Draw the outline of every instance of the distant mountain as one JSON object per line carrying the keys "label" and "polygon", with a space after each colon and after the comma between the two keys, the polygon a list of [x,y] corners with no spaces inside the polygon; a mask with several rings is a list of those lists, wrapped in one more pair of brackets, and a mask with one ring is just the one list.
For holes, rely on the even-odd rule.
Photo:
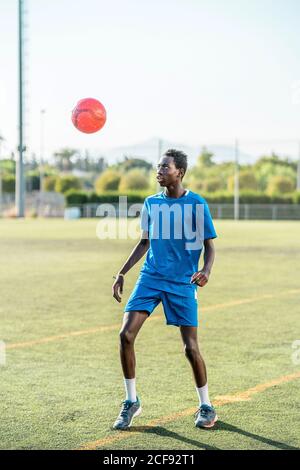
{"label": "distant mountain", "polygon": [[[187,154],[189,158],[189,163],[193,165],[200,153],[202,148],[204,145],[192,146],[176,142],[172,142],[154,137],[146,141],[132,145],[126,146],[121,146],[104,150],[100,153],[106,158],[109,163],[112,163],[122,159],[125,155],[129,157],[142,158],[154,164],[157,162],[159,154],[160,142],[161,140],[161,154],[163,153],[168,149],[173,148],[181,150]],[[235,151],[234,146],[214,145],[205,145],[208,150],[214,154],[214,160],[218,163],[228,161],[233,161],[235,157]],[[245,153],[240,150],[239,155],[241,163],[249,163],[255,161],[255,156]]]}

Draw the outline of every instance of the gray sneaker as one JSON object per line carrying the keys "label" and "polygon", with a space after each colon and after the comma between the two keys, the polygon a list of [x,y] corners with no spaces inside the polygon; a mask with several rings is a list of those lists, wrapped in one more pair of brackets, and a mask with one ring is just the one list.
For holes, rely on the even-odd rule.
{"label": "gray sneaker", "polygon": [[119,415],[113,426],[113,429],[120,430],[124,430],[130,427],[132,423],[133,418],[141,414],[142,409],[141,404],[138,397],[136,402],[132,402],[128,400],[123,401],[122,403],[122,407]]}
{"label": "gray sneaker", "polygon": [[213,407],[206,404],[202,404],[196,413],[195,425],[196,427],[205,428],[212,428],[218,419],[215,409]]}

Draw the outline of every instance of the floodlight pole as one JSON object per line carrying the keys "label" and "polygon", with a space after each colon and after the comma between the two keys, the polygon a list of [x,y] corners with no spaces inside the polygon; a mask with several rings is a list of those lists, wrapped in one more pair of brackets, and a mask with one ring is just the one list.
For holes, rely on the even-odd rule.
{"label": "floodlight pole", "polygon": [[42,192],[44,175],[44,171],[43,167],[44,163],[44,151],[45,137],[44,133],[45,129],[45,116],[46,110],[41,108],[40,113],[40,195]]}
{"label": "floodlight pole", "polygon": [[18,18],[19,40],[19,46],[18,44],[19,52],[18,64],[19,66],[19,144],[18,148],[19,158],[17,158],[16,167],[16,189],[15,194],[16,216],[19,217],[24,217],[25,207],[25,194],[24,175],[23,152],[24,151],[23,142],[24,111],[23,110],[23,0],[18,0]]}
{"label": "floodlight pole", "polygon": [[236,138],[235,143],[235,165],[234,186],[234,219],[237,220],[239,219],[239,151],[238,142]]}

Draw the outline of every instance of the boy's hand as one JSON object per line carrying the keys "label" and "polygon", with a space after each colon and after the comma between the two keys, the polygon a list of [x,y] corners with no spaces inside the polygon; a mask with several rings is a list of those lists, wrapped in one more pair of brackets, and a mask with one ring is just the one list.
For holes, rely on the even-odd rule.
{"label": "boy's hand", "polygon": [[116,279],[112,287],[112,294],[115,299],[120,303],[121,301],[121,296],[119,295],[123,294],[124,278],[123,276],[119,275]]}
{"label": "boy's hand", "polygon": [[203,269],[199,271],[193,274],[193,275],[190,282],[196,284],[200,287],[204,287],[207,283],[209,279],[210,272],[204,269]]}

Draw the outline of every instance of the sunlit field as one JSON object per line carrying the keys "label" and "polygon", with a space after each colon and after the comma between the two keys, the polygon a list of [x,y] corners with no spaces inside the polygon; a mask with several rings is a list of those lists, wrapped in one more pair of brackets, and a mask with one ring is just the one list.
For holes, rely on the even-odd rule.
{"label": "sunlit field", "polygon": [[137,363],[137,388],[143,409],[141,416],[135,419],[129,432],[113,431],[111,427],[119,411],[124,395],[122,374],[119,359],[118,334],[121,326],[123,307],[134,285],[141,263],[135,266],[126,277],[122,305],[118,304],[111,296],[112,277],[127,257],[135,243],[134,239],[99,240],[96,235],[97,218],[74,221],[28,219],[24,220],[0,220],[0,314],[1,320],[0,395],[0,449],[289,449],[300,448],[300,399],[299,390],[300,368],[300,347],[295,341],[300,339],[299,301],[300,295],[300,223],[273,221],[215,221],[217,233],[215,265],[208,284],[199,291],[199,341],[207,366],[211,397],[220,419],[213,430],[202,430],[194,427],[194,416],[198,403],[190,366],[184,355],[178,327],[166,326],[161,306],[157,308],[140,332],[136,343]]}

